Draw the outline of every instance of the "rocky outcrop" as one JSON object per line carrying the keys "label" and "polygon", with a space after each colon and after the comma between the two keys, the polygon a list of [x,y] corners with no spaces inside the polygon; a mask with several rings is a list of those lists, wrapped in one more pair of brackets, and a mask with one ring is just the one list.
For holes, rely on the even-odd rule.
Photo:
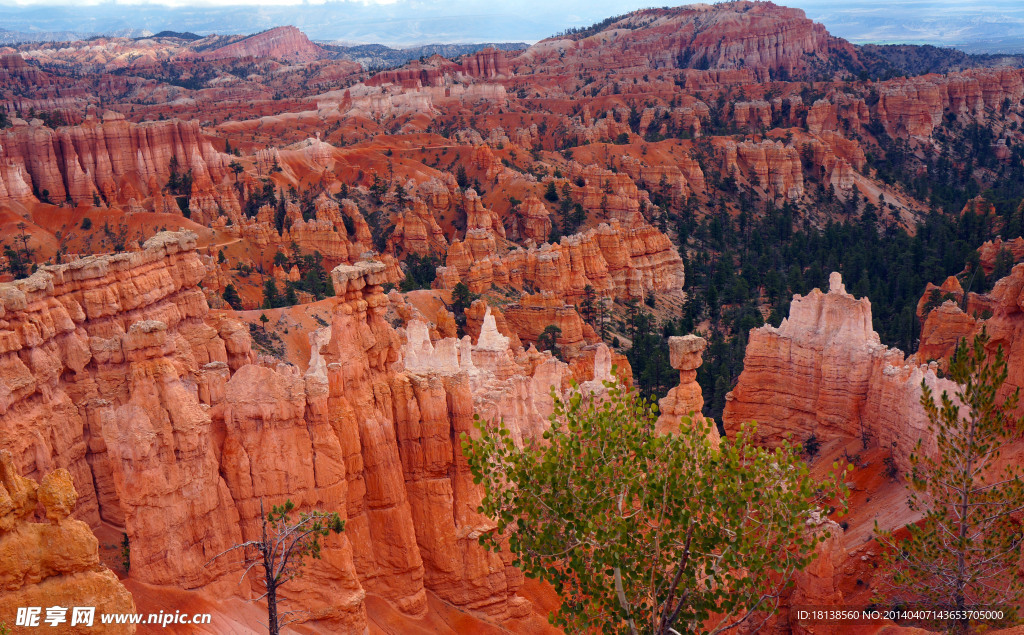
{"label": "rocky outcrop", "polygon": [[551,212],[536,196],[528,196],[519,209],[519,219],[518,236],[524,240],[531,240],[538,244],[548,241],[551,234],[552,226]]}
{"label": "rocky outcrop", "polygon": [[492,48],[487,48],[463,58],[461,62],[462,71],[471,77],[488,79],[511,75],[506,54],[500,50]]}
{"label": "rocky outcrop", "polygon": [[[656,427],[657,433],[675,433],[679,431],[682,417],[689,417],[703,422],[702,410],[704,402],[700,386],[696,380],[696,371],[702,363],[702,355],[707,345],[706,339],[698,336],[688,335],[669,337],[670,364],[680,372],[680,380],[677,386],[669,390],[668,394],[659,401],[659,416]],[[720,438],[717,426],[711,425],[711,435],[712,443],[718,444]]]}
{"label": "rocky outcrop", "polygon": [[366,81],[367,86],[397,85],[407,89],[415,89],[427,86],[438,87],[464,81],[468,78],[483,80],[502,78],[512,75],[506,55],[503,51],[488,48],[466,56],[458,64],[436,54],[425,60],[413,61],[401,68],[383,71],[375,74]]}
{"label": "rocky outcrop", "polygon": [[813,434],[821,441],[857,438],[894,449],[894,455],[901,470],[909,467],[908,457],[918,439],[924,438],[926,452],[935,447],[927,431],[928,421],[919,403],[922,379],[940,396],[944,390],[954,395],[957,385],[935,375],[935,366],[920,366],[904,359],[903,352],[883,346],[872,328],[870,303],[866,298],[856,299],[846,292],[839,273],[831,274],[828,294],[815,289],[805,296],[794,296],[789,315],[778,328],[768,325],[751,330],[742,372],[735,387],[727,396],[723,420],[727,431],[735,431],[744,422],[757,421],[759,441],[771,445],[779,444],[788,432],[795,442],[802,442]]}
{"label": "rocky outcrop", "polygon": [[477,230],[485,230],[491,233],[497,238],[506,238],[505,229],[500,216],[494,211],[486,207],[483,201],[474,189],[467,189],[462,197],[466,215],[466,231]]}
{"label": "rocky outcrop", "polygon": [[843,602],[843,595],[837,584],[837,571],[843,562],[843,529],[838,523],[823,517],[815,511],[805,522],[808,536],[814,539],[825,538],[815,545],[815,557],[806,568],[795,572],[793,576],[793,590],[788,603],[790,610],[788,617],[792,633],[798,634],[839,635],[845,630],[841,625],[817,624],[805,627],[792,611],[793,607],[811,607],[840,606]]}
{"label": "rocky outcrop", "polygon": [[201,53],[201,57],[209,60],[250,57],[259,58],[274,58],[294,63],[309,62],[326,58],[330,55],[323,49],[310,41],[306,35],[293,26],[283,26],[271,29]]}
{"label": "rocky outcrop", "polygon": [[883,124],[887,133],[893,138],[908,137],[928,137],[942,122],[943,115],[948,112],[962,121],[986,121],[986,111],[997,110],[1005,98],[1016,104],[1024,95],[1024,69],[973,69],[946,75],[931,74],[909,79],[891,81],[880,84],[878,92],[879,100],[874,109],[875,115]]}
{"label": "rocky outcrop", "polygon": [[1024,237],[1017,236],[1017,238],[1005,241],[998,237],[992,241],[987,241],[981,245],[978,251],[979,255],[979,263],[986,275],[991,275],[995,267],[997,259],[1007,251],[1009,255],[1008,260],[1013,263],[1018,263],[1024,261]]}
{"label": "rocky outcrop", "polygon": [[627,225],[637,222],[641,203],[644,199],[637,185],[628,173],[611,171],[595,165],[589,165],[581,169],[579,176],[584,182],[578,193],[578,200],[585,210],[603,214],[606,218],[619,220]]}
{"label": "rocky outcrop", "polygon": [[[37,607],[43,610],[36,625],[58,633],[135,633],[135,625],[108,625],[100,623],[100,615],[114,613],[135,614],[135,605],[131,595],[114,574],[100,563],[98,541],[86,523],[69,517],[76,504],[77,496],[71,475],[66,469],[58,469],[44,476],[40,483],[20,476],[8,450],[0,450],[0,622],[14,627],[18,608]],[[73,607],[94,607],[95,613],[91,624],[71,626]],[[65,623],[52,625],[45,622],[47,607],[66,607]],[[37,506],[41,506],[44,518],[33,522]]]}
{"label": "rocky outcrop", "polygon": [[[939,300],[943,302],[928,313],[922,326],[919,350],[916,354],[917,359],[924,361],[937,360],[944,368],[960,340],[971,341],[983,328],[991,338],[986,350],[992,356],[1000,346],[1006,355],[1008,375],[1003,390],[1003,397],[1018,388],[1024,388],[1024,282],[1024,264],[1015,265],[1009,275],[997,281],[992,291],[985,294],[969,293],[965,306],[962,299],[963,290],[949,282],[934,289],[940,293]],[[931,298],[933,289],[929,289],[918,304],[923,307]],[[954,299],[943,300],[948,292]],[[1017,409],[1024,412],[1024,405]]]}
{"label": "rocky outcrop", "polygon": [[396,220],[394,230],[388,240],[391,249],[398,252],[423,256],[446,253],[448,244],[445,235],[427,206],[423,201],[415,200]]}
{"label": "rocky outcrop", "polygon": [[778,141],[765,141],[760,143],[744,142],[738,144],[732,141],[726,141],[722,147],[723,162],[722,167],[723,173],[744,179],[773,197],[784,197],[792,200],[801,197],[804,192],[804,184],[802,168],[799,152],[791,145],[787,146]]}
{"label": "rocky outcrop", "polygon": [[41,121],[22,122],[0,133],[0,204],[6,199],[46,198],[55,204],[68,200],[92,205],[95,196],[104,201],[126,204],[133,199],[139,201],[158,194],[167,184],[174,161],[179,175],[191,174],[195,191],[208,190],[227,174],[227,159],[202,136],[198,122],[167,121],[138,124],[130,123],[120,114],[108,112],[101,119],[88,118],[81,125],[51,129],[43,126]]}
{"label": "rocky outcrop", "polygon": [[575,357],[583,346],[596,343],[599,339],[591,326],[583,321],[576,309],[548,291],[533,295],[524,295],[518,303],[506,306],[503,312],[505,319],[519,336],[524,345],[537,344],[539,337],[548,326],[556,326],[559,330],[556,344],[562,352],[563,358],[570,359]]}
{"label": "rocky outcrop", "polygon": [[704,175],[698,162],[687,155],[680,157],[677,165],[648,165],[628,155],[623,155],[621,159],[622,169],[636,182],[642,187],[652,192],[667,194],[676,200],[682,200],[691,194],[702,194],[707,190]]}
{"label": "rocky outcrop", "polygon": [[577,304],[584,298],[586,285],[592,286],[598,295],[620,298],[640,298],[653,291],[657,292],[682,288],[684,277],[682,260],[667,236],[646,223],[629,226],[613,221],[582,233],[564,237],[556,244],[545,244],[538,248],[516,249],[503,254],[497,253],[492,236],[468,231],[465,242],[454,241],[449,251],[445,267],[439,267],[435,287],[452,288],[459,282],[465,282],[473,292],[482,292],[494,284],[522,289],[528,285],[537,291],[550,291],[567,302]]}
{"label": "rocky outcrop", "polygon": [[697,68],[747,72],[760,81],[782,77],[795,78],[808,75],[825,67],[831,56],[841,55],[856,67],[857,53],[849,43],[829,35],[823,26],[808,19],[802,10],[783,7],[770,3],[740,1],[712,5],[696,4],[678,8],[648,9],[627,14],[594,32],[588,31],[582,36],[553,38],[539,42],[522,54],[515,62],[542,65],[554,72],[576,69],[592,71],[640,71],[663,68]]}

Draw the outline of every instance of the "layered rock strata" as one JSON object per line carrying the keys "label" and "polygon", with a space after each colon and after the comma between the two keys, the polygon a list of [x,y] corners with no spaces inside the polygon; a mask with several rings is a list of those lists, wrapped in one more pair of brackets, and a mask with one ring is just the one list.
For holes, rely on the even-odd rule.
{"label": "layered rock strata", "polygon": [[122,115],[108,111],[101,118],[89,117],[81,125],[49,129],[38,120],[28,123],[17,119],[14,126],[0,133],[0,204],[6,199],[23,200],[44,196],[56,204],[68,200],[93,204],[95,196],[106,202],[126,203],[159,194],[168,181],[174,160],[179,177],[191,172],[194,190],[208,190],[226,175],[228,162],[226,156],[216,151],[202,135],[198,121],[165,121],[136,124],[127,122]]}
{"label": "layered rock strata", "polygon": [[556,244],[545,243],[540,247],[520,248],[499,254],[493,235],[485,230],[469,230],[464,241],[454,241],[449,250],[445,267],[439,267],[434,287],[451,288],[463,281],[474,293],[484,292],[492,285],[509,286],[522,290],[528,286],[536,291],[549,291],[571,303],[580,303],[589,284],[599,296],[622,298],[641,298],[650,293],[680,289],[685,281],[682,260],[668,237],[647,223],[626,226],[616,220],[581,233],[564,237]]}
{"label": "layered rock strata", "polygon": [[928,422],[920,402],[922,380],[938,394],[956,392],[957,384],[936,376],[935,367],[906,361],[901,351],[883,346],[872,328],[870,303],[866,298],[856,299],[846,292],[839,273],[832,273],[828,294],[815,289],[805,296],[794,296],[789,315],[778,328],[768,325],[751,330],[742,372],[735,387],[726,397],[724,421],[727,433],[734,432],[742,422],[757,421],[759,441],[769,445],[780,444],[788,433],[797,444],[814,435],[821,441],[837,438],[858,438],[890,448],[901,470],[909,467],[908,457],[919,439],[925,439],[925,450],[934,449],[934,441],[927,432]]}
{"label": "layered rock strata", "polygon": [[[381,290],[389,269],[383,262],[363,261],[334,268],[330,325],[311,334],[309,371],[251,353],[248,328],[233,318],[209,310],[198,282],[206,275],[191,233],[162,233],[137,252],[91,258],[42,269],[26,280],[0,285],[2,305],[0,411],[0,444],[9,450],[11,471],[36,476],[63,467],[83,491],[73,513],[95,527],[102,521],[124,529],[131,545],[132,577],[140,582],[246,596],[259,593],[259,583],[238,585],[238,562],[213,556],[259,534],[261,507],[292,500],[302,509],[337,510],[347,521],[345,533],[326,539],[321,558],[282,590],[284,601],[338,632],[362,633],[367,627],[365,596],[371,592],[407,615],[420,616],[427,610],[427,590],[454,605],[500,621],[529,614],[531,605],[515,593],[524,580],[504,554],[490,554],[475,539],[491,525],[475,513],[481,494],[470,477],[457,440],[460,432],[473,433],[472,415],[508,422],[520,440],[541,435],[552,409],[550,389],[565,390],[574,370],[547,354],[513,349],[485,308],[477,341],[445,339],[432,343],[422,322],[412,321],[403,336],[384,319],[390,302]],[[607,378],[612,356],[601,344],[590,377]]]}

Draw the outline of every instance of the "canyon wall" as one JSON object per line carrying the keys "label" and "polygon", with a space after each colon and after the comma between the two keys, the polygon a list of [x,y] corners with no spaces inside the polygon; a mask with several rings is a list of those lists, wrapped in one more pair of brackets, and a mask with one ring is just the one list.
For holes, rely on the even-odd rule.
{"label": "canyon wall", "polygon": [[904,359],[903,352],[883,346],[872,328],[870,301],[866,298],[856,299],[846,292],[839,273],[832,273],[828,294],[815,289],[805,296],[794,296],[789,315],[778,328],[767,325],[751,330],[744,360],[744,368],[734,389],[727,396],[723,418],[727,432],[736,430],[742,422],[757,421],[759,441],[769,445],[781,444],[786,433],[792,433],[791,442],[802,443],[813,434],[822,442],[837,438],[859,438],[892,450],[900,469],[909,469],[909,455],[919,438],[926,438],[925,450],[934,449],[934,439],[928,440],[928,422],[920,403],[922,379],[938,394],[955,394],[958,385],[936,376],[934,366],[920,365]]}
{"label": "canyon wall", "polygon": [[639,222],[628,226],[614,220],[581,233],[563,237],[558,244],[545,243],[539,247],[517,248],[503,254],[498,251],[493,233],[486,230],[468,229],[465,241],[454,241],[448,251],[446,266],[439,268],[434,285],[439,288],[452,288],[459,282],[463,282],[474,292],[485,291],[493,284],[540,291],[549,291],[571,303],[578,303],[583,299],[586,286],[592,286],[599,296],[622,298],[641,298],[652,292],[682,289],[684,278],[682,260],[668,237],[649,224]]}
{"label": "canyon wall", "polygon": [[[499,621],[528,615],[531,603],[516,594],[524,579],[505,554],[488,553],[475,540],[492,523],[475,512],[482,492],[473,483],[457,440],[461,433],[473,434],[474,412],[489,420],[504,418],[519,440],[539,436],[552,409],[550,386],[566,390],[574,369],[545,353],[512,348],[486,310],[477,340],[430,339],[428,326],[416,318],[397,331],[384,317],[390,302],[381,290],[388,273],[384,263],[364,261],[334,268],[330,325],[310,334],[311,356],[308,371],[252,353],[248,329],[229,315],[210,311],[198,282],[206,275],[192,234],[164,232],[146,242],[143,250],[44,267],[27,280],[0,284],[1,324],[0,445],[9,449],[11,469],[33,478],[62,467],[81,493],[73,515],[96,527],[101,521],[125,529],[131,545],[132,578],[145,583],[247,596],[253,587],[236,584],[241,571],[235,560],[213,556],[259,532],[260,508],[292,499],[300,508],[338,511],[347,522],[344,533],[327,538],[321,558],[284,589],[283,597],[335,632],[363,632],[367,624],[365,598],[371,592],[410,617],[426,613],[428,590],[449,603]],[[599,343],[589,378],[607,378],[611,353]]]}
{"label": "canyon wall", "polygon": [[[935,289],[952,297],[924,315],[919,350],[915,357],[922,361],[936,361],[945,368],[960,339],[970,340],[984,329],[991,339],[986,347],[989,354],[993,356],[1000,347],[1006,356],[1008,375],[1001,394],[1005,396],[1017,388],[1024,389],[1024,291],[1024,264],[1016,264],[1008,275],[996,282],[992,290],[985,294],[970,293],[963,303],[963,290],[954,277]],[[920,306],[923,307],[930,297],[930,290],[921,299]],[[1024,404],[1017,411],[1024,412]]]}
{"label": "canyon wall", "polygon": [[50,202],[61,203],[67,200],[92,204],[95,195],[108,202],[128,203],[159,194],[169,179],[172,159],[177,162],[179,176],[191,172],[195,190],[208,190],[227,174],[228,159],[204,139],[197,121],[184,122],[175,120],[137,124],[126,121],[123,115],[108,111],[100,118],[90,116],[80,125],[53,129],[43,126],[41,120],[15,120],[13,127],[0,132],[0,204],[6,199],[23,200],[38,198],[45,192]]}

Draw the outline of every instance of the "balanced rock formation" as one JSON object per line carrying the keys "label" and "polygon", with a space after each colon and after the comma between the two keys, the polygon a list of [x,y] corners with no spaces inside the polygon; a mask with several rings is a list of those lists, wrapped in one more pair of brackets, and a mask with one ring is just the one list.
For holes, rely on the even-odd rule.
{"label": "balanced rock formation", "polygon": [[[37,626],[56,633],[135,633],[135,625],[109,625],[100,623],[100,614],[135,614],[133,598],[114,573],[100,563],[98,541],[86,523],[69,517],[78,499],[70,472],[62,468],[47,474],[39,483],[20,476],[10,453],[0,449],[0,622],[13,627],[19,608],[36,607],[41,609]],[[95,609],[92,624],[71,626],[73,607],[91,607]],[[64,622],[55,626],[45,623],[47,607],[65,607]],[[44,517],[41,522],[32,522],[38,504],[42,507]]]}
{"label": "balanced rock formation", "polygon": [[940,396],[944,390],[953,395],[958,385],[936,376],[935,367],[905,361],[902,351],[883,346],[872,328],[870,301],[866,298],[856,299],[846,292],[839,273],[831,273],[829,293],[815,289],[805,296],[794,296],[789,315],[778,328],[767,325],[751,330],[744,360],[744,368],[734,389],[728,394],[723,418],[727,432],[736,430],[744,422],[757,421],[759,442],[777,446],[791,432],[794,442],[802,442],[813,434],[821,441],[856,438],[894,448],[894,456],[901,469],[909,468],[908,456],[919,439],[925,439],[925,451],[934,450],[934,440],[927,432],[928,422],[920,402],[922,379]]}
{"label": "balanced rock formation", "polygon": [[[702,422],[704,418],[701,413],[704,403],[700,386],[696,380],[696,372],[702,362],[702,354],[708,344],[704,338],[693,335],[669,337],[670,364],[680,372],[679,385],[671,389],[666,396],[659,401],[659,416],[656,427],[658,433],[675,433],[679,431],[682,417],[689,417]],[[717,445],[720,438],[716,425],[711,425],[711,440]]]}

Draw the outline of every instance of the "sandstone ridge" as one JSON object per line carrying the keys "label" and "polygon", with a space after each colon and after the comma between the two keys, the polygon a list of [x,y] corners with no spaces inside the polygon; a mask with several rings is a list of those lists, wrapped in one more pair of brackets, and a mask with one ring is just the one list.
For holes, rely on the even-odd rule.
{"label": "sandstone ridge", "polygon": [[[93,257],[42,269],[26,280],[0,285],[0,365],[4,369],[0,403],[0,444],[10,449],[10,471],[37,476],[56,469],[78,483],[83,495],[66,510],[95,527],[102,521],[124,529],[131,543],[132,578],[143,583],[247,597],[257,589],[237,584],[240,568],[223,558],[210,563],[210,556],[257,534],[261,505],[291,499],[301,508],[337,510],[347,522],[345,533],[327,540],[320,560],[286,588],[283,596],[330,632],[362,632],[367,628],[366,597],[372,593],[409,617],[427,612],[427,591],[456,607],[500,621],[528,616],[532,605],[516,593],[524,579],[503,554],[488,553],[475,540],[492,525],[475,512],[481,494],[470,475],[457,440],[459,433],[473,434],[473,415],[511,423],[519,439],[539,437],[551,411],[550,387],[567,388],[574,369],[547,354],[510,348],[511,340],[499,332],[493,315],[485,312],[477,343],[444,338],[432,343],[423,322],[411,321],[403,332],[384,319],[389,303],[380,286],[387,280],[386,264],[367,260],[334,268],[330,325],[310,334],[311,359],[306,374],[279,360],[253,355],[248,330],[227,314],[210,311],[198,284],[205,274],[192,233],[167,231],[149,240],[139,252]],[[612,355],[603,344],[596,347],[591,379],[608,378]]]}
{"label": "sandstone ridge", "polygon": [[939,395],[956,393],[957,384],[936,376],[935,366],[919,365],[905,359],[901,351],[883,346],[871,326],[871,306],[866,298],[856,299],[846,291],[839,273],[831,273],[828,294],[815,289],[805,296],[794,296],[789,315],[778,328],[768,325],[751,330],[742,372],[735,387],[727,396],[723,420],[727,431],[735,431],[742,422],[757,421],[759,440],[770,445],[781,443],[786,433],[792,433],[792,442],[801,443],[812,435],[822,442],[835,438],[854,439],[892,449],[899,468],[909,469],[909,455],[919,439],[925,439],[925,451],[934,450],[934,441],[927,432],[928,422],[920,403],[922,379]]}

